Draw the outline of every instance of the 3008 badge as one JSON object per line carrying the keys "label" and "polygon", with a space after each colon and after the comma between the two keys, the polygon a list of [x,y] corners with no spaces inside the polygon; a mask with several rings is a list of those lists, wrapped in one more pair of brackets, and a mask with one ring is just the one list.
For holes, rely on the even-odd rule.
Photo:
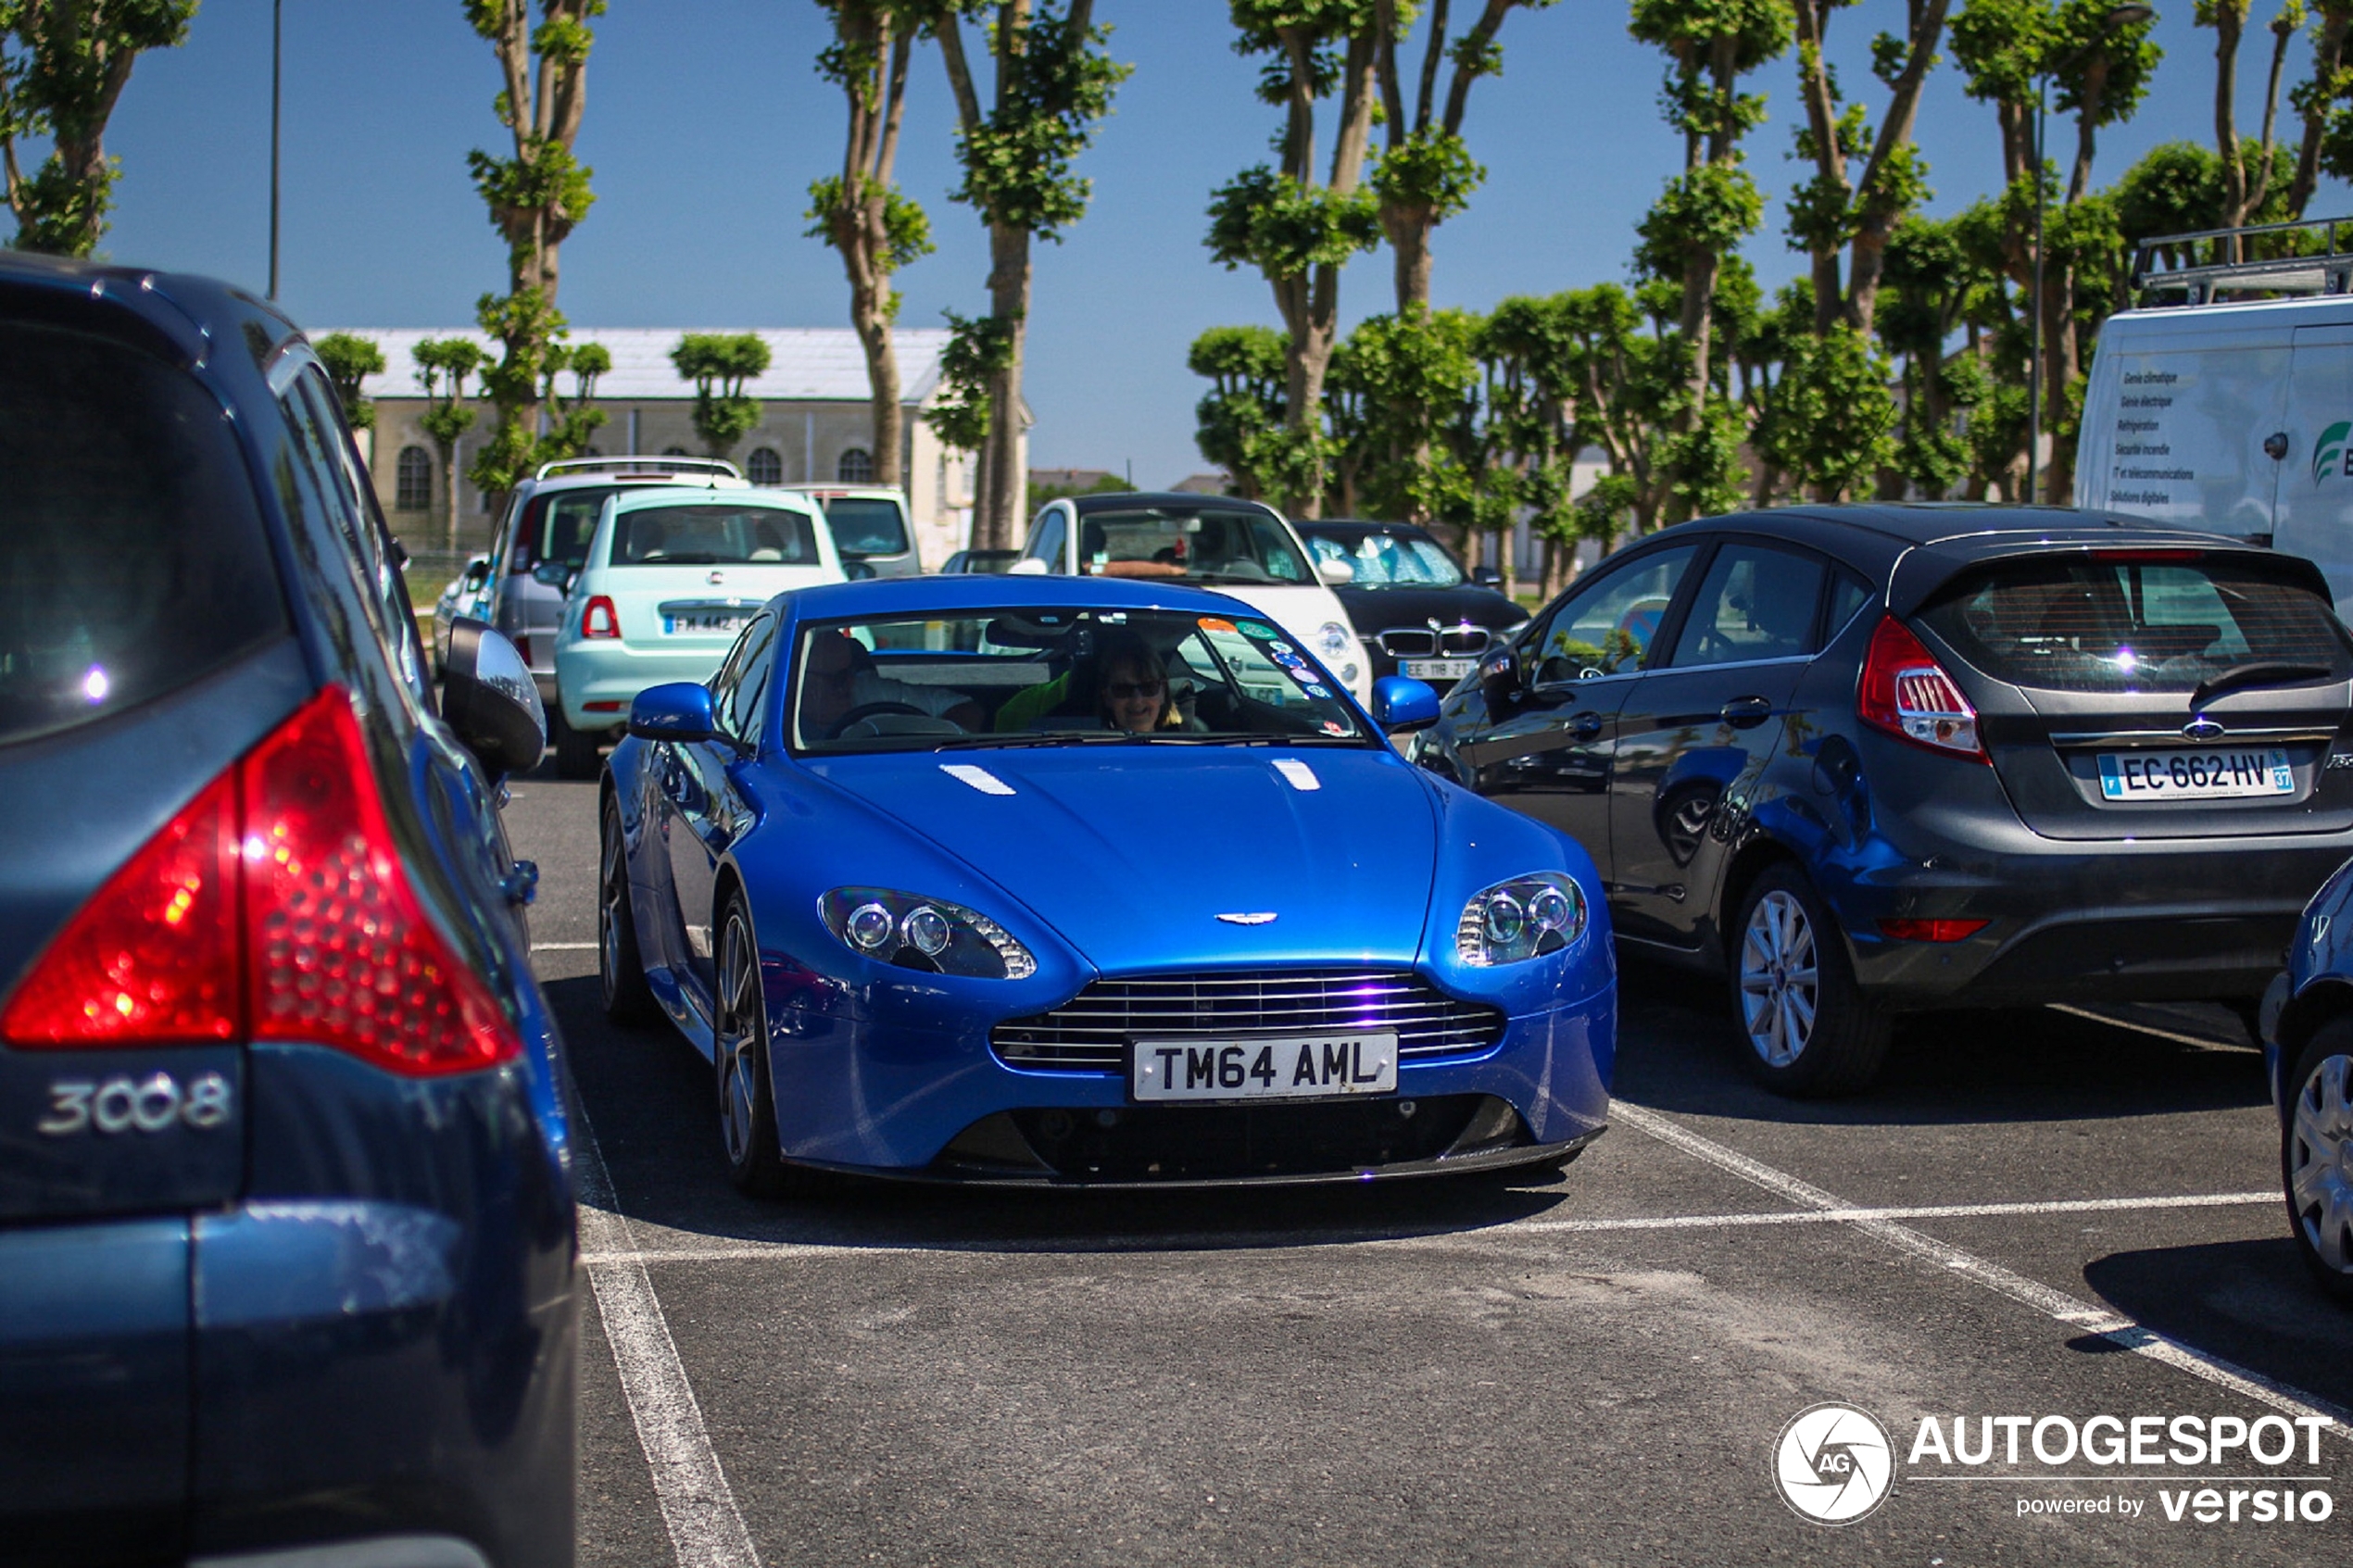
{"label": "3008 badge", "polygon": [[55,1080],[49,1085],[50,1109],[34,1127],[43,1135],[64,1137],[88,1131],[109,1135],[133,1131],[154,1134],[177,1124],[204,1131],[227,1123],[233,1110],[232,1086],[220,1072],[202,1073],[184,1088],[169,1073],[157,1072],[141,1080],[121,1074],[103,1080]]}

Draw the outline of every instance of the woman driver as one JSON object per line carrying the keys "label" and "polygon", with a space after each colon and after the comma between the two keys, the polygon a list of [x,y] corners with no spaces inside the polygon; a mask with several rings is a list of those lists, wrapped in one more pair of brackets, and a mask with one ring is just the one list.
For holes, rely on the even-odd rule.
{"label": "woman driver", "polygon": [[1097,691],[1098,716],[1107,727],[1135,733],[1184,728],[1184,719],[1176,705],[1161,658],[1142,638],[1130,635],[1108,642],[1099,658]]}

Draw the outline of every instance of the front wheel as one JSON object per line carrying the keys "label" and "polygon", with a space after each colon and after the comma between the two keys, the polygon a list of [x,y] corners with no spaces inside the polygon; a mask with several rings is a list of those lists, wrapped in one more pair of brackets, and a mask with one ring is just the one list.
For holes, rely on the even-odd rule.
{"label": "front wheel", "polygon": [[808,1196],[821,1189],[822,1174],[786,1162],[782,1157],[768,1058],[766,1023],[757,945],[747,899],[739,887],[731,893],[721,928],[717,971],[718,990],[714,1059],[715,1083],[722,1143],[731,1182],[748,1195],[767,1198]]}
{"label": "front wheel", "polygon": [[646,980],[635,926],[625,846],[618,802],[608,798],[601,814],[598,945],[602,1001],[608,1016],[619,1023],[649,1022],[660,1011]]}
{"label": "front wheel", "polygon": [[1769,1090],[1793,1097],[1830,1096],[1858,1090],[1874,1079],[1884,1059],[1891,1029],[1887,1013],[1861,993],[1833,917],[1806,878],[1793,866],[1780,863],[1766,870],[1748,891],[1741,908],[1730,977],[1735,1016],[1749,1048],[1743,1058],[1751,1073]]}
{"label": "front wheel", "polygon": [[2322,1026],[2300,1052],[2284,1082],[2292,1092],[2283,1130],[2282,1173],[2292,1233],[2300,1254],[2321,1286],[2340,1301],[2353,1302],[2353,1018],[2340,1017]]}

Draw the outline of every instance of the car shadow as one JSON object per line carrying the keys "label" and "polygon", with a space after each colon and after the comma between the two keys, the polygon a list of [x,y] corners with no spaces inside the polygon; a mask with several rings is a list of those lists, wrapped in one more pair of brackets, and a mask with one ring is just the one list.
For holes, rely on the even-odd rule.
{"label": "car shadow", "polygon": [[703,1238],[820,1247],[994,1251],[1231,1250],[1441,1236],[1504,1225],[1547,1212],[1570,1194],[1576,1172],[1476,1174],[1453,1178],[1297,1187],[1101,1193],[1067,1190],[1012,1190],[847,1178],[819,1199],[771,1202],[743,1197],[728,1183],[719,1147],[711,1069],[667,1023],[623,1029],[604,1018],[594,975],[542,983],[566,1036],[576,1098],[642,1247],[654,1249],[693,1245],[654,1233],[657,1226]]}
{"label": "car shadow", "polygon": [[[2107,1304],[2171,1339],[2344,1408],[2353,1408],[2353,1310],[2329,1298],[2310,1277],[2288,1236],[2284,1208],[2272,1211],[2281,1231],[2277,1237],[2124,1252],[2103,1257],[2085,1267],[2084,1280]],[[2070,1342],[2073,1348],[2090,1353],[2108,1353],[2120,1348],[2106,1337],[2089,1336]]]}
{"label": "car shadow", "polygon": [[2141,1027],[2044,1008],[1916,1014],[1899,1017],[1885,1068],[1877,1081],[1854,1097],[1806,1101],[1776,1096],[1747,1077],[1725,983],[1646,958],[1628,955],[1620,965],[1620,1024],[1615,1090],[1620,1098],[1662,1110],[1798,1124],[1903,1125],[2058,1121],[2147,1116],[2269,1104],[2262,1058],[2233,1014],[2217,1005],[2191,1004],[2110,1006],[2086,1009]]}

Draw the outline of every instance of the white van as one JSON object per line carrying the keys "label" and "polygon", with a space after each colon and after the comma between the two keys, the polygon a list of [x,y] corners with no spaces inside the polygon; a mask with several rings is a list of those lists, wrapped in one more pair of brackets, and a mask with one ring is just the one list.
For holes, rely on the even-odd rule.
{"label": "white van", "polygon": [[[2178,290],[2189,303],[2128,310],[2103,324],[2086,393],[2075,466],[2074,504],[2261,542],[2319,563],[2340,607],[2353,604],[2353,255],[2229,266],[2195,266],[2145,276],[2143,287]],[[2297,291],[2308,297],[2212,302],[2233,290]]]}

